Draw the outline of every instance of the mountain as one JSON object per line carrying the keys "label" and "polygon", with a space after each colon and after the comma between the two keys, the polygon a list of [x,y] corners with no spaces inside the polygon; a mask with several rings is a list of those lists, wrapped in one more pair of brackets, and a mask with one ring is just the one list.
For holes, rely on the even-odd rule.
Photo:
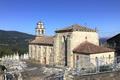
{"label": "mountain", "polygon": [[108,37],[103,37],[99,39],[100,45],[105,45],[108,38],[109,40],[109,37]]}
{"label": "mountain", "polygon": [[[12,53],[18,52],[22,54],[28,52],[28,41],[33,38],[34,38],[34,36],[29,34],[24,33],[16,31],[8,31],[0,30],[0,54],[5,55],[3,54],[8,54],[8,55]],[[8,52],[5,52],[6,51]]]}
{"label": "mountain", "polygon": [[[34,38],[34,35],[31,35],[26,33],[15,31],[8,31],[0,30],[0,57],[6,55],[7,54],[8,55],[19,52],[19,54],[23,54],[27,52],[28,52],[28,41]],[[104,45],[106,41],[108,38],[104,37],[106,38],[101,38],[99,39],[100,43],[100,45]]]}

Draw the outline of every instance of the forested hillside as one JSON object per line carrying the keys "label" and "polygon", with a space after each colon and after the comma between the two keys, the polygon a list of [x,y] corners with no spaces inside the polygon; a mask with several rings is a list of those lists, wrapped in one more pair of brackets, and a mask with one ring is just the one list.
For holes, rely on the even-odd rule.
{"label": "forested hillside", "polygon": [[8,55],[19,52],[19,54],[22,54],[28,52],[28,41],[33,38],[34,38],[34,36],[29,34],[24,33],[15,31],[8,31],[0,30],[0,56],[4,56],[6,53]]}

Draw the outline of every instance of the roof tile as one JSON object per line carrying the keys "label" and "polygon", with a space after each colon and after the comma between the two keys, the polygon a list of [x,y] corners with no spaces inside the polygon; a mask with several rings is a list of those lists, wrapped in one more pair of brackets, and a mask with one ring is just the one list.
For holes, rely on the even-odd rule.
{"label": "roof tile", "polygon": [[114,50],[109,48],[98,46],[89,42],[86,41],[82,43],[76,47],[73,51],[75,53],[85,54],[89,54],[102,53],[109,52],[113,52]]}
{"label": "roof tile", "polygon": [[53,36],[37,36],[35,39],[29,42],[31,44],[38,44],[49,45],[53,45],[54,41]]}
{"label": "roof tile", "polygon": [[79,31],[92,32],[96,32],[96,30],[91,29],[77,24],[76,24],[69,26],[69,27],[58,30],[54,31],[57,33],[58,32],[66,32]]}

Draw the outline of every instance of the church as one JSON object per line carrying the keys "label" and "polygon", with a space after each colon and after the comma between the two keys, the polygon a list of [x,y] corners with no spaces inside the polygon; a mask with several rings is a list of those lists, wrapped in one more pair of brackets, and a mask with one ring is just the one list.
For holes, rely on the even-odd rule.
{"label": "church", "polygon": [[[29,41],[29,58],[34,61],[38,62],[43,65],[51,65],[63,67],[75,68],[79,67],[81,68],[85,68],[91,65],[92,66],[100,65],[105,64],[105,63],[110,64],[114,62],[114,58],[115,54],[113,49],[108,48],[100,46],[99,45],[99,36],[96,30],[88,28],[89,27],[82,26],[78,24],[74,24],[69,26],[62,29],[56,30],[54,36],[49,36],[45,35],[45,28],[43,22],[42,23],[41,21],[37,23],[37,27],[35,29],[36,35],[34,39]],[[98,60],[97,62],[95,61]],[[102,60],[104,61],[101,61]]]}

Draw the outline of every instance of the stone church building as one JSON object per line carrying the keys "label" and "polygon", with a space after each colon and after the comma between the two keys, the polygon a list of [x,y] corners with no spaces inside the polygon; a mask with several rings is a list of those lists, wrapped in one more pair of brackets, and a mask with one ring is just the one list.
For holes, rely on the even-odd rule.
{"label": "stone church building", "polygon": [[[55,31],[55,35],[53,36],[49,36],[45,35],[45,28],[43,23],[42,22],[38,22],[37,24],[36,31],[36,35],[35,39],[31,40],[29,43],[29,55],[30,59],[39,62],[40,64],[47,65],[52,65],[64,67],[65,66],[72,68],[80,67],[84,68],[89,65],[92,64],[93,66],[97,66],[95,65],[99,64],[101,65],[105,63],[99,62],[96,63],[96,59],[98,60],[100,59],[106,61],[108,64],[113,63],[114,59],[114,50],[104,47],[99,46],[99,39],[97,31],[77,24],[72,25],[62,29],[58,30]],[[108,58],[109,58],[109,60],[105,59]]]}

